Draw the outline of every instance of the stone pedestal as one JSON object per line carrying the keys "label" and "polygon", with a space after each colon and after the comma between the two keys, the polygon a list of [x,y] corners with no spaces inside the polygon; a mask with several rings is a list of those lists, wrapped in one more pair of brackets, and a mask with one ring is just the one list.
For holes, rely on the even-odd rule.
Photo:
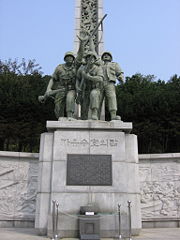
{"label": "stone pedestal", "polygon": [[100,240],[100,220],[99,222],[100,216],[93,215],[95,216],[90,216],[80,215],[79,218],[79,236],[80,240]]}
{"label": "stone pedestal", "polygon": [[62,121],[51,121],[47,122],[47,128],[49,132],[41,134],[40,153],[39,182],[37,199],[36,218],[35,226],[42,234],[48,231],[48,235],[52,233],[52,200],[57,200],[59,203],[59,216],[58,231],[61,237],[77,237],[79,233],[78,218],[80,206],[94,205],[98,208],[98,212],[100,216],[100,237],[115,237],[118,233],[118,226],[117,205],[121,203],[122,221],[122,229],[127,232],[128,224],[128,213],[127,202],[129,199],[132,203],[132,234],[138,234],[141,228],[140,200],[138,167],[137,137],[130,133],[133,124],[120,121],[113,121],[109,122],[101,121],[90,121],[92,120],[83,121],[79,120],[75,121],[66,121],[62,119]]}

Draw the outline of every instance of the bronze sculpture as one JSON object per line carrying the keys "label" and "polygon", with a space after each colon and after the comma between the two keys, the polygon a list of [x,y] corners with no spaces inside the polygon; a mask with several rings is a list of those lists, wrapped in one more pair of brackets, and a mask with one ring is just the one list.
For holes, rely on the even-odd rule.
{"label": "bronze sculpture", "polygon": [[[103,83],[103,73],[101,65],[99,61],[95,52],[90,51],[85,55],[85,60],[86,64],[84,66],[80,67],[77,73],[77,91],[82,91],[82,97],[81,101],[82,109],[82,119],[85,120],[87,119],[98,120],[98,114],[100,106],[100,99],[101,91]],[[82,87],[84,88],[80,89],[79,85],[80,86],[83,81],[84,83]],[[91,110],[90,114],[89,110]]]}
{"label": "bronze sculpture", "polygon": [[86,120],[88,119],[99,120],[103,101],[105,99],[108,105],[108,111],[110,112],[111,120],[121,120],[120,116],[116,115],[117,109],[117,105],[115,85],[117,79],[120,81],[124,81],[123,71],[121,69],[118,63],[112,61],[112,54],[109,52],[104,52],[101,57],[101,60],[99,59],[94,42],[94,36],[102,22],[107,15],[106,13],[91,33],[86,29],[82,29],[78,37],[80,41],[79,49],[76,57],[72,52],[67,52],[64,57],[64,63],[57,66],[49,82],[44,96],[39,96],[39,101],[44,102],[49,97],[54,97],[55,109],[55,114],[57,118],[66,117],[70,120],[74,119],[75,105],[75,101],[78,105],[78,119]]}
{"label": "bronze sculpture", "polygon": [[88,35],[85,31],[81,31],[80,34],[79,38],[80,42],[79,50],[76,59],[72,52],[67,52],[64,57],[64,59],[65,63],[61,64],[58,65],[55,70],[50,80],[48,85],[44,96],[39,96],[39,100],[40,102],[44,102],[49,96],[54,96],[55,109],[54,109],[57,120],[61,117],[67,117],[71,121],[74,117],[76,90],[75,92],[76,84],[76,74],[79,67],[81,66],[84,48],[84,44],[87,40]]}
{"label": "bronze sculpture", "polygon": [[119,120],[121,119],[120,116],[116,115],[117,108],[116,91],[115,87],[116,79],[123,82],[124,80],[124,74],[120,67],[118,63],[112,61],[113,58],[111,53],[109,52],[104,52],[101,57],[102,61],[102,65],[104,78],[103,85],[103,89],[101,93],[101,105],[104,98],[107,100],[108,108],[109,113],[110,111],[111,120]]}

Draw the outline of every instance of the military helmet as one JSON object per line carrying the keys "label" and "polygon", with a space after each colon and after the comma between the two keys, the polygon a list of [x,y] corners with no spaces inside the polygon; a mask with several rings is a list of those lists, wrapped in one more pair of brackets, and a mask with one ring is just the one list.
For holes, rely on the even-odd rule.
{"label": "military helmet", "polygon": [[111,57],[111,61],[113,58],[111,53],[106,51],[106,52],[103,53],[101,57],[102,60],[104,58],[102,57],[106,54],[107,54]]}
{"label": "military helmet", "polygon": [[88,51],[85,55],[85,59],[87,56],[94,56],[97,60],[97,54],[96,53],[92,51]]}
{"label": "military helmet", "polygon": [[64,56],[64,61],[67,56],[71,56],[75,59],[74,53],[70,51],[66,52]]}

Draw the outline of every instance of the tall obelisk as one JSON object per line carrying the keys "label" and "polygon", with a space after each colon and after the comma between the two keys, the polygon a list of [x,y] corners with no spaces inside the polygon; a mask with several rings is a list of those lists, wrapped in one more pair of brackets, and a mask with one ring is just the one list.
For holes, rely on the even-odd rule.
{"label": "tall obelisk", "polygon": [[[103,17],[103,0],[76,0],[75,11],[75,33],[74,48],[74,52],[77,53],[79,45],[79,41],[77,37],[79,34],[80,29],[85,29],[89,31],[90,32],[92,32],[97,25],[97,24]],[[103,30],[100,26],[99,29],[95,37],[94,36],[94,41],[98,55],[101,55],[103,51]]]}
{"label": "tall obelisk", "polygon": [[[75,27],[74,48],[74,52],[77,53],[79,46],[79,40],[77,36],[79,33],[81,29],[85,29],[89,32],[91,33],[92,32],[103,17],[103,0],[76,0],[75,11]],[[98,30],[96,35],[94,37],[94,44],[97,52],[99,56],[101,56],[104,50],[103,29],[103,25],[101,25]],[[105,120],[105,106],[104,102],[102,107],[101,114],[101,120]]]}

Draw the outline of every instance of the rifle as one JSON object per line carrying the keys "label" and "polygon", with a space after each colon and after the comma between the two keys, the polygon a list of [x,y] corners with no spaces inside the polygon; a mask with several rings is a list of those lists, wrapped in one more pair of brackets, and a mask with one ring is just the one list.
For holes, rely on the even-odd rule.
{"label": "rifle", "polygon": [[62,92],[66,90],[65,88],[61,88],[61,89],[52,90],[48,92],[47,91],[44,95],[38,96],[38,98],[39,102],[44,103],[47,99],[48,97],[52,97],[56,94],[60,92]]}
{"label": "rifle", "polygon": [[[105,18],[106,18],[107,14],[105,14],[101,20],[99,22],[95,28],[90,35],[86,41],[84,45],[86,45],[88,42],[93,36],[94,35],[95,35],[98,30],[99,26],[101,25]],[[89,62],[86,69],[86,73],[89,71],[90,65],[92,59],[92,55],[89,60]],[[82,88],[84,83],[84,77],[81,81],[80,86],[79,87],[82,92]]]}
{"label": "rifle", "polygon": [[[81,117],[81,104],[82,100],[84,97],[84,93],[83,88],[85,88],[84,85],[85,79],[82,75],[82,77],[79,87],[79,93],[78,91],[76,99],[77,107],[77,116],[79,120]],[[93,55],[91,55],[89,59],[88,64],[86,66],[85,73],[88,73],[91,65],[91,60],[92,62]],[[81,70],[84,71],[84,70],[85,69]]]}
{"label": "rifle", "polygon": [[99,27],[102,23],[105,18],[106,18],[107,14],[105,14],[101,20],[99,22],[90,35],[86,41],[85,44],[86,45],[90,39],[91,37],[92,39],[93,35],[95,35],[98,30]]}
{"label": "rifle", "polygon": [[[79,88],[79,93],[78,91],[76,99],[77,107],[77,114],[79,116],[77,116],[79,120],[81,117],[81,102],[83,97],[82,94],[84,84],[85,80],[84,77],[82,77]],[[102,23],[105,18],[106,18],[107,14],[105,14],[101,20],[99,22],[88,38],[85,43],[84,45],[86,45],[90,40],[93,36],[94,35],[95,35],[98,30],[99,27]],[[85,73],[86,71],[86,74],[89,70],[91,64],[92,56],[93,58],[92,54],[87,65]]]}

